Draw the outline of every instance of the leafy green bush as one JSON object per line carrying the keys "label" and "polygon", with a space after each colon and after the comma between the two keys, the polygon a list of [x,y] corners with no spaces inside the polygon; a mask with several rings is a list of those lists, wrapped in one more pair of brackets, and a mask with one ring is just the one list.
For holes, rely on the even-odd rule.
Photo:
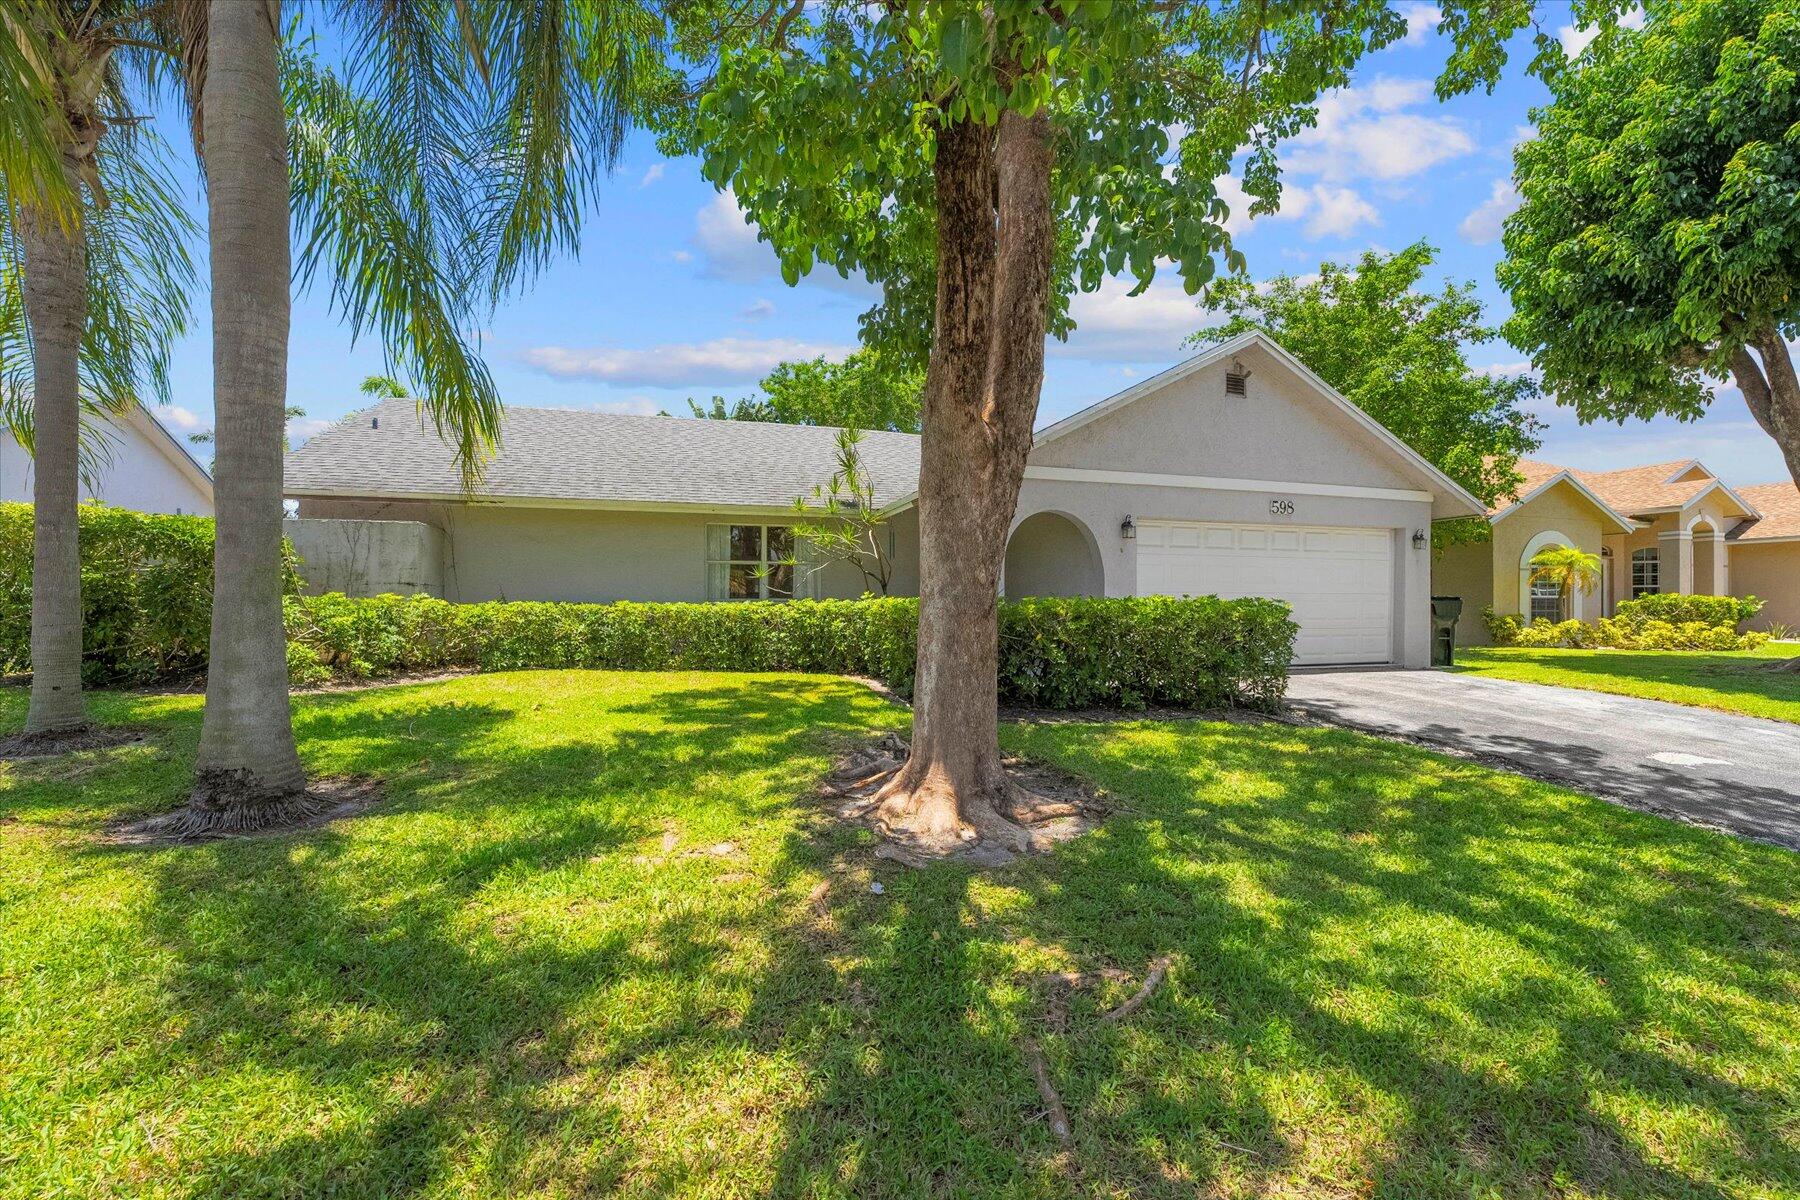
{"label": "leafy green bush", "polygon": [[1610,648],[1640,650],[1703,650],[1726,651],[1752,650],[1768,643],[1772,635],[1763,631],[1739,633],[1736,624],[1759,611],[1763,603],[1753,598],[1666,595],[1658,594],[1620,603],[1616,616],[1591,623],[1573,620],[1556,623],[1541,619],[1527,625],[1519,615],[1496,613],[1491,606],[1483,610],[1482,619],[1494,645],[1536,648]]}
{"label": "leafy green bush", "polygon": [[1655,593],[1619,603],[1616,613],[1617,619],[1633,623],[1659,621],[1678,626],[1696,623],[1712,626],[1734,626],[1755,616],[1763,608],[1763,601],[1755,597],[1742,597]]}
{"label": "leafy green bush", "polygon": [[[154,514],[90,503],[79,508],[84,638],[84,675],[90,682],[139,681],[203,669],[210,632],[213,526],[211,518]],[[33,511],[29,504],[0,503],[0,670],[21,671],[29,668]],[[286,571],[288,591],[297,590],[300,581],[290,552]]]}
{"label": "leafy green bush", "polygon": [[[502,602],[455,604],[424,596],[359,599],[330,594],[287,599],[288,637],[312,656],[289,661],[310,674],[313,662],[342,677],[361,678],[454,667],[494,670],[567,667],[636,670],[780,670],[868,675],[908,694],[914,683],[917,601],[909,598],[715,604]],[[1284,605],[1272,601],[1203,599],[1039,599],[999,605],[999,684],[1003,702],[1049,708],[1174,706],[1273,708],[1283,696],[1295,629]]]}
{"label": "leafy green bush", "polygon": [[1525,624],[1521,616],[1514,614],[1500,614],[1490,605],[1483,608],[1481,612],[1481,619],[1492,644],[1496,646],[1509,646],[1517,644]]}

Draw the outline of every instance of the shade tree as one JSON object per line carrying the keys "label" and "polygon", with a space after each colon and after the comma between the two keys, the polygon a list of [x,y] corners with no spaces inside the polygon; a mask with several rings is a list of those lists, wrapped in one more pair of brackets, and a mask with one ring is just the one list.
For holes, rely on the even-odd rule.
{"label": "shade tree", "polygon": [[[934,0],[870,4],[833,0],[822,3],[685,7],[680,48],[699,65],[692,106],[671,115],[666,150],[699,153],[706,178],[732,193],[776,253],[789,283],[817,267],[867,276],[883,296],[861,319],[864,345],[923,364],[919,658],[910,759],[882,793],[878,816],[896,837],[947,850],[983,836],[1017,847],[1030,839],[1012,817],[1030,817],[1033,801],[1007,780],[996,743],[996,597],[1005,544],[1029,449],[1043,375],[1046,333],[1067,335],[1070,293],[1124,273],[1141,289],[1171,270],[1192,294],[1245,265],[1225,225],[1231,214],[1215,180],[1237,173],[1255,215],[1279,205],[1278,143],[1314,120],[1317,96],[1344,83],[1360,58],[1404,35],[1405,19],[1387,3],[1284,0],[1143,3]],[[1454,48],[1438,87],[1446,93],[1493,82],[1505,60],[1507,39],[1532,22],[1531,3],[1450,2],[1441,26]]]}

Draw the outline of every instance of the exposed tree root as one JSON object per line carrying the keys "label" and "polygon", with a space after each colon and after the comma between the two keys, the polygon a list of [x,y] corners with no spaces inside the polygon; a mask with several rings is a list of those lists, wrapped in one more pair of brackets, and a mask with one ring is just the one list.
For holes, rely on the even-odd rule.
{"label": "exposed tree root", "polygon": [[1143,1006],[1166,977],[1170,961],[1166,955],[1154,962],[1143,984],[1137,993],[1116,1008],[1099,1017],[1099,1024],[1110,1024],[1115,1023],[1129,1016]]}
{"label": "exposed tree root", "polygon": [[379,785],[373,780],[354,777],[314,781],[306,790],[289,793],[273,793],[249,784],[240,772],[215,772],[202,779],[186,806],[135,821],[114,829],[112,840],[120,844],[137,845],[189,844],[214,840],[260,836],[313,827],[362,812],[381,799]]}
{"label": "exposed tree root", "polygon": [[75,752],[106,748],[146,740],[148,735],[145,730],[118,726],[98,726],[89,724],[70,729],[50,730],[18,734],[0,740],[0,761],[7,760],[51,757]]}
{"label": "exposed tree root", "polygon": [[[1118,970],[1104,969],[1096,972],[1061,972],[1044,978],[1048,986],[1043,1015],[1044,1024],[1055,1034],[1067,1032],[1067,998],[1070,992],[1103,981],[1119,981],[1130,977]],[[1028,1035],[1023,1041],[1022,1048],[1044,1107],[1052,1131],[1065,1148],[1070,1145],[1072,1134],[1067,1112],[1050,1078],[1047,1063],[1036,1040]],[[1166,978],[1171,963],[1167,955],[1154,960],[1139,990],[1123,1003],[1099,1017],[1095,1025],[1085,1032],[1122,1021],[1141,1009]]]}
{"label": "exposed tree root", "polygon": [[1800,673],[1800,656],[1781,659],[1762,665],[1761,669],[1772,672],[1785,673]]}
{"label": "exposed tree root", "polygon": [[820,789],[835,802],[838,816],[867,823],[884,837],[875,854],[916,867],[950,858],[980,866],[1001,865],[1024,853],[1040,852],[1086,831],[1105,808],[1088,785],[1071,777],[1016,759],[1004,759],[1005,776],[987,797],[961,797],[962,805],[938,780],[908,781],[904,773],[910,747],[898,735],[889,734],[844,756]]}
{"label": "exposed tree root", "polygon": [[1047,1064],[1040,1047],[1034,1038],[1026,1037],[1023,1043],[1023,1050],[1045,1109],[1050,1130],[1057,1138],[1060,1144],[1067,1147],[1072,1139],[1072,1132],[1066,1110],[1049,1077]]}

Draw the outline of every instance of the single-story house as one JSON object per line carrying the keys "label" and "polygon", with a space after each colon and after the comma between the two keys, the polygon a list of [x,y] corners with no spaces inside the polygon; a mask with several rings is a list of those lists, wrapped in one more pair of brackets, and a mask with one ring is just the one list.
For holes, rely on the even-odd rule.
{"label": "single-story house", "polygon": [[[1433,590],[1465,598],[1458,642],[1477,645],[1488,640],[1479,616],[1483,607],[1531,618],[1592,620],[1612,615],[1620,601],[1651,593],[1758,596],[1766,603],[1757,625],[1780,621],[1800,626],[1800,491],[1791,482],[1732,489],[1696,459],[1603,472],[1584,471],[1526,459],[1518,464],[1524,481],[1513,496],[1488,511],[1492,541],[1448,547],[1436,556]],[[1530,581],[1529,562],[1541,549],[1569,545],[1601,556],[1602,576],[1594,590],[1575,595],[1567,605],[1555,587]]]}
{"label": "single-story house", "polygon": [[[1225,343],[1039,431],[1030,454],[1003,570],[1005,595],[1269,595],[1289,602],[1300,629],[1296,657],[1301,664],[1389,663],[1417,667],[1428,664],[1431,522],[1482,514],[1480,503],[1263,335],[1249,334]],[[864,590],[860,574],[839,563],[793,578],[767,564],[786,555],[792,500],[828,478],[834,466],[834,429],[508,407],[501,448],[474,496],[464,495],[449,447],[421,421],[414,400],[388,400],[345,419],[288,455],[285,492],[299,504],[299,527],[337,522],[415,522],[419,563],[403,572],[450,600],[696,601],[795,595],[856,596]],[[867,433],[862,450],[889,525],[897,595],[917,592],[919,438],[905,433]]]}
{"label": "single-story house", "polygon": [[[214,514],[211,476],[186,447],[140,404],[119,415],[102,419],[97,431],[101,453],[93,471],[81,483],[81,498],[139,511],[208,516]],[[29,453],[5,430],[0,428],[0,501],[30,503],[33,498],[34,463]]]}

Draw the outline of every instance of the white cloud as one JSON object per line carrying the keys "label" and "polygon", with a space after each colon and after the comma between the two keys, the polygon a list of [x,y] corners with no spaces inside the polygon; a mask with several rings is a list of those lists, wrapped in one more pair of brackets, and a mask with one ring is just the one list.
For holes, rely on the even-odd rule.
{"label": "white cloud", "polygon": [[1443,16],[1435,3],[1413,2],[1402,5],[1401,12],[1407,23],[1407,31],[1402,40],[1406,45],[1420,45],[1427,41],[1441,22]]}
{"label": "white cloud", "polygon": [[289,446],[296,447],[334,424],[331,420],[318,418],[299,418],[286,422],[286,433]]}
{"label": "white cloud", "polygon": [[774,304],[766,298],[760,298],[739,312],[739,317],[744,320],[751,321],[763,320],[775,314],[776,308]]}
{"label": "white cloud", "polygon": [[658,162],[651,165],[644,173],[637,186],[640,190],[651,186],[663,178],[667,164]]}
{"label": "white cloud", "polygon": [[563,379],[586,379],[631,386],[676,387],[754,382],[783,361],[821,356],[841,357],[856,347],[788,339],[751,339],[726,337],[698,343],[676,343],[640,348],[542,346],[528,349],[521,354],[524,362],[550,376]]}
{"label": "white cloud", "polygon": [[1224,175],[1213,182],[1231,210],[1225,227],[1234,237],[1242,235],[1258,223],[1302,219],[1304,235],[1310,240],[1347,235],[1364,225],[1380,225],[1380,213],[1354,189],[1326,184],[1309,185],[1290,183],[1283,185],[1278,212],[1253,219],[1248,214],[1250,199],[1237,179]]}
{"label": "white cloud", "polygon": [[1181,341],[1208,323],[1215,323],[1192,296],[1187,295],[1175,270],[1168,264],[1159,264],[1159,272],[1148,289],[1138,297],[1129,295],[1135,281],[1126,278],[1108,277],[1097,292],[1077,293],[1071,300],[1071,314],[1077,326],[1067,343],[1050,343],[1050,353],[1059,357],[1112,362],[1171,362],[1183,353]]}
{"label": "white cloud", "polygon": [[684,249],[678,249],[671,252],[671,257],[677,264],[686,264],[692,262],[694,257],[693,253]]}
{"label": "white cloud", "polygon": [[203,422],[195,413],[178,405],[165,405],[154,410],[166,425],[171,425],[182,431],[191,431],[202,427]]}
{"label": "white cloud", "polygon": [[744,211],[737,203],[732,192],[727,190],[717,194],[697,213],[694,242],[705,262],[704,274],[710,277],[741,282],[757,282],[779,273],[779,262],[772,248],[760,240],[755,226],[747,222]]}
{"label": "white cloud", "polygon": [[1522,199],[1510,179],[1501,178],[1494,181],[1489,197],[1466,216],[1459,226],[1459,232],[1465,240],[1478,245],[1496,242],[1501,236],[1505,219],[1519,207]]}
{"label": "white cloud", "polygon": [[[1563,46],[1566,56],[1572,59],[1580,55],[1599,34],[1601,26],[1597,24],[1592,26],[1577,28],[1573,23],[1559,26],[1557,34]],[[1645,20],[1645,12],[1640,8],[1632,8],[1620,18],[1618,24],[1627,29],[1643,29]]]}
{"label": "white cloud", "polygon": [[594,412],[627,415],[656,415],[668,407],[644,395],[638,394],[619,399],[603,400],[577,404],[539,403],[533,406],[567,411]]}
{"label": "white cloud", "polygon": [[[743,283],[753,283],[780,277],[779,260],[772,247],[759,239],[757,228],[745,220],[745,214],[730,190],[717,193],[697,214],[693,241],[704,261],[702,272],[705,277]],[[864,299],[878,295],[878,290],[859,273],[843,278],[832,268],[816,267],[803,281]]]}
{"label": "white cloud", "polygon": [[1375,208],[1352,189],[1319,185],[1308,192],[1301,190],[1304,202],[1294,216],[1304,218],[1306,235],[1313,240],[1329,236],[1346,236],[1361,226],[1380,224],[1380,215]]}
{"label": "white cloud", "polygon": [[1338,89],[1320,98],[1317,124],[1289,139],[1282,163],[1289,171],[1339,181],[1361,178],[1395,180],[1413,176],[1445,160],[1470,153],[1476,148],[1474,139],[1455,118],[1406,111],[1422,105],[1435,103],[1429,80],[1379,78],[1369,84]]}

